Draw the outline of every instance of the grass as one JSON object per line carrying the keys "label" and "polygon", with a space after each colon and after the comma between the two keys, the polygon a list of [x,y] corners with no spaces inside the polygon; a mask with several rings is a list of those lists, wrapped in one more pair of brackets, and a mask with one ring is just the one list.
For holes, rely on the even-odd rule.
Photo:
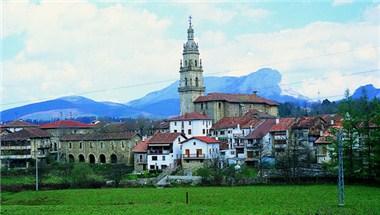
{"label": "grass", "polygon": [[[89,214],[93,215],[114,214],[238,214],[380,214],[380,188],[361,186],[346,186],[346,204],[344,208],[337,207],[337,190],[335,185],[310,185],[306,186],[257,186],[235,187],[198,187],[166,188],[162,189],[154,188],[97,189],[75,189],[33,192],[29,191],[14,193],[2,193],[1,214],[10,214],[14,215],[23,214]],[[185,192],[189,192],[189,205],[185,204]]]}
{"label": "grass", "polygon": [[[1,185],[34,185],[35,183],[35,177],[33,176],[2,176],[1,179]],[[64,183],[64,179],[61,177],[54,175],[47,175],[40,179],[40,183],[51,184],[55,184]]]}

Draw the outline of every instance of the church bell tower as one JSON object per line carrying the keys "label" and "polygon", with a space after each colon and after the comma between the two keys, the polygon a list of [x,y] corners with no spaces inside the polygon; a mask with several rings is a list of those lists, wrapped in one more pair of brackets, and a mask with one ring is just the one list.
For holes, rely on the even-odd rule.
{"label": "church bell tower", "polygon": [[193,101],[198,97],[204,95],[205,89],[204,85],[203,76],[202,62],[199,57],[199,53],[198,44],[194,40],[194,32],[193,27],[191,21],[191,15],[189,18],[189,27],[187,31],[187,41],[183,47],[183,58],[180,63],[180,78],[178,91],[180,96],[180,109],[181,115],[195,111]]}

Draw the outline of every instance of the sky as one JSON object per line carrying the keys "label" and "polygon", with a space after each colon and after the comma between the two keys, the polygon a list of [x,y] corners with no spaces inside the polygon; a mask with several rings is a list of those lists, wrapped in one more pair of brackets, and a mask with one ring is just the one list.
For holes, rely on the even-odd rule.
{"label": "sky", "polygon": [[360,85],[371,84],[380,89],[380,1],[351,0],[317,1],[226,1],[221,2],[187,1],[99,1],[95,0],[85,1],[74,0],[68,1],[22,1],[1,1],[1,50],[0,61],[1,67],[0,110],[64,96],[80,95],[99,101],[127,102],[141,97],[152,91],[161,89],[179,78],[179,63],[182,56],[182,45],[186,40],[189,14],[191,15],[196,40],[199,44],[205,76],[239,76],[248,74],[264,67],[278,70],[282,75],[281,86],[283,90],[289,91],[293,90],[313,99],[328,98],[332,100],[341,98],[346,89],[354,90]]}

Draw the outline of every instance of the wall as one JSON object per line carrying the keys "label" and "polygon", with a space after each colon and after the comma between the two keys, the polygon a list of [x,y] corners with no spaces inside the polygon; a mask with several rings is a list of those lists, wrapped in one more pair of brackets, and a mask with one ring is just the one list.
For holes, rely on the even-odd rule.
{"label": "wall", "polygon": [[[193,136],[207,136],[209,130],[212,126],[212,120],[184,120],[182,121],[170,121],[170,131],[171,133],[175,132],[175,130],[180,133],[183,129],[185,135],[189,138]],[[191,134],[187,133],[190,128],[191,130]],[[203,132],[203,128],[205,132],[204,134]],[[183,128],[182,126],[183,123]]]}

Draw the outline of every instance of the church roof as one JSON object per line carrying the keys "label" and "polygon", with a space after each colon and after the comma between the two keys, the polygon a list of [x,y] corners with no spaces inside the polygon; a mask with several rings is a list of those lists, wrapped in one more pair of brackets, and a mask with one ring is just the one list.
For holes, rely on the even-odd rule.
{"label": "church roof", "polygon": [[171,121],[177,121],[194,120],[210,120],[211,118],[204,114],[199,113],[195,112],[190,112],[192,113],[186,113],[180,116],[175,117],[168,119]]}
{"label": "church roof", "polygon": [[218,101],[225,101],[233,103],[250,103],[265,104],[274,106],[278,106],[279,104],[278,103],[268,99],[260,97],[254,94],[237,94],[217,93],[209,93],[208,95],[204,96],[200,96],[194,101],[195,103],[199,102]]}

